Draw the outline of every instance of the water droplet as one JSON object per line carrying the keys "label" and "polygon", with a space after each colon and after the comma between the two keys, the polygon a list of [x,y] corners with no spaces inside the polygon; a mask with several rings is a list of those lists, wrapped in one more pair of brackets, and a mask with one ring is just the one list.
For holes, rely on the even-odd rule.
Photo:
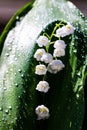
{"label": "water droplet", "polygon": [[3,121],[6,119],[3,117],[2,120]]}
{"label": "water droplet", "polygon": [[2,89],[7,90],[7,88],[5,87]]}
{"label": "water droplet", "polygon": [[73,53],[77,53],[77,50],[73,50]]}
{"label": "water droplet", "polygon": [[22,96],[18,96],[19,100],[21,97]]}
{"label": "water droplet", "polygon": [[17,109],[19,109],[19,106],[16,106]]}
{"label": "water droplet", "polygon": [[6,109],[5,112],[7,114],[10,112]]}
{"label": "water droplet", "polygon": [[8,71],[6,71],[6,74],[8,74]]}
{"label": "water droplet", "polygon": [[5,56],[8,57],[9,55],[9,53],[6,53]]}
{"label": "water droplet", "polygon": [[39,16],[38,16],[35,18],[36,22],[39,18]]}
{"label": "water droplet", "polygon": [[16,16],[17,21],[19,18],[19,16]]}
{"label": "water droplet", "polygon": [[[12,72],[13,70],[11,67],[10,71]],[[13,63],[12,62],[12,64],[13,64]]]}
{"label": "water droplet", "polygon": [[9,47],[9,49],[7,50],[11,51],[13,49]]}
{"label": "water droplet", "polygon": [[15,61],[17,61],[17,58],[15,58]]}
{"label": "water droplet", "polygon": [[5,124],[7,121],[7,120],[5,116],[3,116],[2,120]]}
{"label": "water droplet", "polygon": [[19,118],[22,119],[21,115]]}
{"label": "water droplet", "polygon": [[13,74],[16,76],[17,74],[18,73]]}
{"label": "water droplet", "polygon": [[2,108],[0,106],[0,111],[2,111]]}
{"label": "water droplet", "polygon": [[74,42],[72,42],[72,45],[74,45]]}
{"label": "water droplet", "polygon": [[15,122],[11,121],[11,125],[12,124]]}
{"label": "water droplet", "polygon": [[11,66],[14,62],[15,61],[9,61],[9,63]]}
{"label": "water droplet", "polygon": [[80,76],[81,74],[81,72],[78,72],[77,75]]}
{"label": "water droplet", "polygon": [[18,84],[16,82],[15,86],[18,87]]}
{"label": "water droplet", "polygon": [[79,94],[76,94],[77,100],[79,98]]}
{"label": "water droplet", "polygon": [[9,106],[9,109],[12,110],[12,106]]}
{"label": "water droplet", "polygon": [[24,76],[25,75],[21,74],[21,77],[24,78]]}
{"label": "water droplet", "polygon": [[14,119],[17,120],[17,117]]}
{"label": "water droplet", "polygon": [[23,71],[20,69],[18,69],[18,72],[21,73]]}
{"label": "water droplet", "polygon": [[25,94],[26,92],[24,89],[23,93]]}

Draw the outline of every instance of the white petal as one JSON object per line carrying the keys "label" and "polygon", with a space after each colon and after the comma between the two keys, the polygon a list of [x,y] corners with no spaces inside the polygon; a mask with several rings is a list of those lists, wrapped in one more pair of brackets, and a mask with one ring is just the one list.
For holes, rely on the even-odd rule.
{"label": "white petal", "polygon": [[57,40],[56,42],[55,40],[54,48],[58,49],[59,48],[65,49],[66,47],[66,45],[64,41],[62,40]]}
{"label": "white petal", "polygon": [[39,47],[47,46],[49,43],[49,39],[45,36],[41,36],[37,39],[37,43]]}
{"label": "white petal", "polygon": [[42,56],[42,55],[46,53],[44,49],[37,49],[37,50],[34,55],[34,59],[35,57],[37,61],[40,61]]}
{"label": "white petal", "polygon": [[41,91],[39,92],[44,92],[44,93],[48,92],[48,91],[50,87],[49,88],[49,83],[45,81],[40,81],[37,85],[36,90]]}
{"label": "white petal", "polygon": [[37,120],[46,119],[50,118],[49,117],[49,110],[46,106],[42,105],[38,105],[40,106],[36,107],[35,112],[36,113],[38,117]]}
{"label": "white petal", "polygon": [[61,60],[54,60],[50,63],[49,63],[47,68],[48,72],[53,73],[51,74],[55,74],[63,69],[65,66]]}
{"label": "white petal", "polygon": [[73,24],[72,26],[69,22],[66,26],[67,31],[67,35],[75,33],[74,32],[75,28],[73,26]]}
{"label": "white petal", "polygon": [[72,26],[69,22],[67,25],[60,28],[56,30],[56,36],[59,37],[64,37],[68,35],[73,34],[75,29],[73,26],[73,24]]}
{"label": "white petal", "polygon": [[41,57],[41,61],[42,61],[46,63],[50,63],[53,59],[52,55],[50,53],[46,53],[42,55],[44,56]]}
{"label": "white petal", "polygon": [[54,55],[54,57],[58,57],[65,56],[65,49],[58,48],[60,49],[54,49],[53,57]]}
{"label": "white petal", "polygon": [[64,25],[63,27],[56,30],[56,36],[58,37],[62,37],[66,36],[66,32],[65,29],[66,29]]}
{"label": "white petal", "polygon": [[40,75],[45,75],[47,71],[47,69],[45,65],[41,64],[36,66],[35,74]]}

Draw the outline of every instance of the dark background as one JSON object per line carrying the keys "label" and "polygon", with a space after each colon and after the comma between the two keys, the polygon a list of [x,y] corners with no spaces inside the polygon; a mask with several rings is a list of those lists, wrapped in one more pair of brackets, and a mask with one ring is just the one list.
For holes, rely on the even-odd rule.
{"label": "dark background", "polygon": [[[1,34],[4,28],[8,22],[11,17],[12,17],[14,13],[27,3],[31,0],[0,0],[0,34]],[[87,17],[87,0],[69,0],[72,2],[83,12],[86,17]]]}

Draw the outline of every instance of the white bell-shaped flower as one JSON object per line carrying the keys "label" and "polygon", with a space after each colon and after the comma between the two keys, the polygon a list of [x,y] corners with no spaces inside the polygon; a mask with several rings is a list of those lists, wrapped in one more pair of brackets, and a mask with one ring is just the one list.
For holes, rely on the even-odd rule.
{"label": "white bell-shaped flower", "polygon": [[44,53],[41,58],[41,62],[42,61],[46,63],[50,63],[53,59],[52,55],[49,53]]}
{"label": "white bell-shaped flower", "polygon": [[64,41],[62,40],[57,40],[56,42],[55,40],[54,47],[54,48],[59,49],[60,48],[65,49],[66,47],[66,45]]}
{"label": "white bell-shaped flower", "polygon": [[54,55],[54,57],[58,57],[65,56],[65,49],[60,48],[58,49],[54,49],[53,57]]}
{"label": "white bell-shaped flower", "polygon": [[46,53],[44,49],[37,49],[37,50],[34,55],[34,59],[35,57],[37,61],[41,61],[41,59],[42,55]]}
{"label": "white bell-shaped flower", "polygon": [[63,69],[65,66],[61,60],[54,60],[50,63],[49,63],[47,68],[48,72],[53,73],[51,74],[55,74]]}
{"label": "white bell-shaped flower", "polygon": [[49,88],[49,83],[46,81],[40,81],[37,85],[36,90],[40,91],[41,92],[47,93],[50,87]]}
{"label": "white bell-shaped flower", "polygon": [[37,120],[46,119],[50,118],[49,117],[49,110],[46,106],[42,105],[38,105],[40,106],[36,107],[35,112],[37,115]]}
{"label": "white bell-shaped flower", "polygon": [[37,65],[35,69],[35,74],[40,75],[45,75],[47,71],[47,69],[45,65],[43,64],[39,64],[41,65]]}
{"label": "white bell-shaped flower", "polygon": [[56,37],[65,37],[66,35],[66,30],[65,32],[66,29],[64,25],[63,27],[56,30]]}
{"label": "white bell-shaped flower", "polygon": [[73,34],[75,29],[73,25],[69,23],[66,25],[66,29],[67,35]]}
{"label": "white bell-shaped flower", "polygon": [[69,22],[67,25],[60,28],[56,30],[56,36],[59,37],[64,37],[68,35],[73,34],[75,29],[73,26],[73,24],[72,26]]}
{"label": "white bell-shaped flower", "polygon": [[37,39],[37,43],[39,47],[47,46],[49,44],[49,40],[46,36],[42,36],[42,35]]}

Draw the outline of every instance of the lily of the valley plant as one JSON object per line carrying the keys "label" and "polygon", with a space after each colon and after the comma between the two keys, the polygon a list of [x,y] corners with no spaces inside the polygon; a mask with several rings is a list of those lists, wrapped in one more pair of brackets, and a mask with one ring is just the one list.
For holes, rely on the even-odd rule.
{"label": "lily of the valley plant", "polygon": [[[56,74],[62,70],[62,68],[63,70],[65,66],[64,63],[58,58],[65,56],[65,54],[66,44],[64,40],[61,40],[68,35],[73,34],[75,29],[72,24],[68,23],[66,25],[62,23],[63,24],[57,23],[59,24],[56,24],[50,37],[48,34],[44,33],[42,34],[44,35],[40,35],[36,42],[37,43],[39,48],[36,51],[34,55],[34,58],[38,61],[38,65],[37,63],[35,70],[35,74],[40,75],[44,76],[43,77],[42,81],[39,81],[39,82],[36,87],[36,90],[43,93],[47,93],[48,92],[50,88],[50,84],[48,83],[44,77],[46,77],[47,72],[51,73],[52,74]],[[44,119],[48,119],[49,117],[49,110],[46,106],[42,105],[38,105],[35,110],[35,112],[37,115],[37,119],[39,120]],[[52,43],[54,49],[53,51],[53,54],[49,53],[49,48]],[[57,39],[56,41],[52,41],[52,37],[56,37]],[[58,25],[62,25],[62,27],[60,26]],[[55,29],[56,27],[56,31]]]}

